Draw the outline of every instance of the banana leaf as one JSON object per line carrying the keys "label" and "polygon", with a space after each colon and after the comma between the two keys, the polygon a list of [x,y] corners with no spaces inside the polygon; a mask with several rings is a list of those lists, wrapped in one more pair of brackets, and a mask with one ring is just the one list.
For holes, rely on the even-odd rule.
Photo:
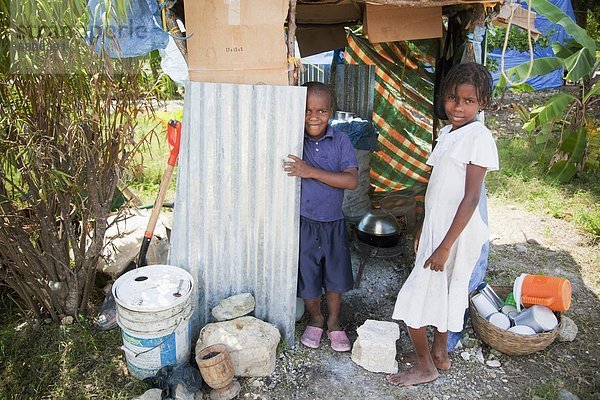
{"label": "banana leaf", "polygon": [[596,49],[596,42],[587,34],[586,30],[577,25],[566,13],[547,0],[529,0],[537,13],[542,15],[550,21],[563,27],[566,33],[585,48]]}
{"label": "banana leaf", "polygon": [[531,133],[536,128],[549,122],[553,122],[562,119],[568,107],[576,98],[568,93],[563,92],[559,92],[547,101],[544,105],[534,108],[530,113],[530,120],[524,124],[522,128]]}
{"label": "banana leaf", "polygon": [[580,163],[583,159],[584,155],[587,145],[587,132],[584,126],[578,126],[575,130],[571,131],[564,135],[560,146],[560,150],[566,153],[570,154],[569,161],[575,164]]}
{"label": "banana leaf", "polygon": [[565,183],[572,179],[576,174],[578,170],[575,164],[567,160],[563,160],[557,162],[551,166],[549,170],[548,175],[551,179],[558,181],[562,183]]}
{"label": "banana leaf", "polygon": [[585,93],[583,104],[587,103],[591,97],[595,96],[600,94],[600,81],[597,81],[592,87],[588,93],[586,95]]}
{"label": "banana leaf", "polygon": [[577,82],[583,78],[591,75],[594,71],[594,66],[596,59],[590,48],[586,48],[584,47],[569,57],[565,61],[565,66],[568,72],[566,78],[567,80],[571,80],[573,82]]}
{"label": "banana leaf", "polygon": [[580,44],[573,40],[569,40],[565,45],[559,42],[552,42],[551,46],[554,53],[558,58],[565,59],[569,57],[582,48]]}
{"label": "banana leaf", "polygon": [[[554,71],[564,66],[564,62],[562,59],[555,57],[543,57],[541,58],[537,58],[533,60],[533,66],[530,77],[540,76]],[[512,81],[522,81],[527,74],[530,62],[526,62],[505,71],[505,75]],[[508,83],[503,73],[500,77],[496,87],[502,89],[507,87]]]}

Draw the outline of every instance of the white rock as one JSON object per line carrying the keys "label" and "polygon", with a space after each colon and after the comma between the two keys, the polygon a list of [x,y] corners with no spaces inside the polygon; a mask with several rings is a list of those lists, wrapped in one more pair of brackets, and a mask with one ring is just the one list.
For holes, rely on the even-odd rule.
{"label": "white rock", "polygon": [[155,388],[147,390],[144,394],[133,399],[131,400],[161,400],[162,398],[162,390],[160,389]]}
{"label": "white rock", "polygon": [[485,361],[482,350],[481,348],[477,348],[475,355],[476,360],[480,363],[483,364],[485,363]]}
{"label": "white rock", "polygon": [[558,394],[557,398],[560,400],[579,400],[580,398],[576,395],[572,393],[565,389],[561,389],[558,393]]}
{"label": "white rock", "polygon": [[524,254],[528,252],[528,250],[526,246],[519,244],[515,245],[517,252]]}
{"label": "white rock", "polygon": [[74,318],[71,316],[67,316],[63,318],[61,322],[63,326],[64,325],[70,325],[74,323]]}
{"label": "white rock", "polygon": [[[142,210],[130,208],[125,212],[109,218],[108,227],[105,233],[105,245],[98,263],[97,269],[115,278],[119,277],[129,264],[139,255],[140,249],[152,210]],[[147,256],[148,265],[161,264],[166,264],[168,260],[169,244],[166,226],[171,224],[164,221],[174,213],[161,213],[154,230]]]}
{"label": "white rock", "polygon": [[253,311],[255,307],[255,298],[249,293],[244,293],[232,296],[221,301],[217,306],[213,308],[211,312],[214,318],[218,321],[222,321],[231,320],[245,315]]}
{"label": "white rock", "polygon": [[578,332],[578,328],[574,321],[570,318],[562,315],[561,320],[561,325],[559,329],[558,335],[557,337],[558,341],[562,342],[573,341],[576,337]]}
{"label": "white rock", "polygon": [[486,365],[492,368],[497,368],[501,366],[501,365],[500,361],[493,359],[495,360],[490,360],[486,361]]}
{"label": "white rock", "polygon": [[207,324],[200,332],[199,338],[196,344],[196,354],[199,354],[201,350],[207,346],[220,343],[226,345],[231,357],[235,376],[249,377],[258,376],[268,376],[275,370],[276,349],[280,339],[280,333],[275,325],[260,320],[250,315],[232,320]]}
{"label": "white rock", "polygon": [[460,355],[465,361],[469,361],[471,357],[470,353],[466,351],[464,351],[460,353]]}
{"label": "white rock", "polygon": [[351,358],[354,362],[369,371],[373,372],[398,373],[398,364],[396,360],[396,341],[400,338],[400,333],[398,324],[390,322],[372,320],[368,319],[364,324],[357,329],[358,337],[353,346]]}

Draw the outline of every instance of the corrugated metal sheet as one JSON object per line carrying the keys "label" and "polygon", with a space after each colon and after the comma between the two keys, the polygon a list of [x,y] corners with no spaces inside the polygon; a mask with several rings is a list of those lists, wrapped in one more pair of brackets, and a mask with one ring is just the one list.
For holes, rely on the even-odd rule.
{"label": "corrugated metal sheet", "polygon": [[[375,74],[375,66],[371,65],[350,65],[340,64],[336,66],[335,83],[335,90],[337,106],[338,110],[354,112],[358,116],[366,120],[370,121],[372,117],[374,96]],[[316,81],[331,84],[332,79],[331,66],[326,64],[319,65],[306,65],[306,71],[299,76],[300,84],[311,81]]]}
{"label": "corrugated metal sheet", "polygon": [[339,110],[353,112],[358,116],[368,121],[372,120],[374,94],[375,74],[375,67],[371,65],[347,65],[341,64],[337,66],[335,84],[336,97]]}
{"label": "corrugated metal sheet", "polygon": [[256,299],[255,316],[275,324],[290,345],[294,343],[298,247],[300,180],[286,176],[282,164],[288,154],[302,155],[306,88],[262,85],[241,85],[188,82],[186,91],[171,246],[170,263],[187,269],[197,280],[193,329],[194,337],[203,325],[211,320],[210,311],[222,298],[249,291]]}

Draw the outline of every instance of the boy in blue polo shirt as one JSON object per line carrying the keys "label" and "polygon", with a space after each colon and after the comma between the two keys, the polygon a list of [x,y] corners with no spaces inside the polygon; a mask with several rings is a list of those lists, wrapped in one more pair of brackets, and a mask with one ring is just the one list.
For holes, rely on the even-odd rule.
{"label": "boy in blue polo shirt", "polygon": [[307,98],[305,118],[305,134],[302,160],[293,154],[288,156],[292,161],[284,162],[284,169],[289,175],[302,178],[301,187],[299,274],[298,279],[298,296],[304,299],[310,320],[301,338],[301,343],[310,348],[319,348],[325,320],[321,310],[321,296],[323,287],[326,292],[328,314],[327,321],[328,336],[334,351],[349,351],[351,347],[347,335],[341,328],[340,313],[343,293],[351,289],[353,285],[353,280],[348,239],[342,208],[342,203],[345,189],[351,190],[357,187],[358,166],[353,147],[348,136],[342,133],[334,133],[328,122],[332,115],[332,93],[327,85],[317,82],[309,82],[303,85],[307,88]]}

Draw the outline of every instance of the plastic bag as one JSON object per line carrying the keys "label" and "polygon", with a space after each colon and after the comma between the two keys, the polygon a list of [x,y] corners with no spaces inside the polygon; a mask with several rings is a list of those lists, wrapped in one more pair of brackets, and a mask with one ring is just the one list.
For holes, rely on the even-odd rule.
{"label": "plastic bag", "polygon": [[165,49],[159,49],[159,53],[161,58],[161,68],[172,80],[178,84],[183,84],[188,78],[188,68],[184,58],[172,37],[169,37],[169,39]]}
{"label": "plastic bag", "polygon": [[154,377],[144,379],[144,382],[148,384],[154,388],[158,388],[162,390],[162,398],[169,400],[180,400],[193,399],[193,394],[202,389],[203,382],[198,369],[193,367],[187,362],[173,366],[165,366],[158,371]]}

